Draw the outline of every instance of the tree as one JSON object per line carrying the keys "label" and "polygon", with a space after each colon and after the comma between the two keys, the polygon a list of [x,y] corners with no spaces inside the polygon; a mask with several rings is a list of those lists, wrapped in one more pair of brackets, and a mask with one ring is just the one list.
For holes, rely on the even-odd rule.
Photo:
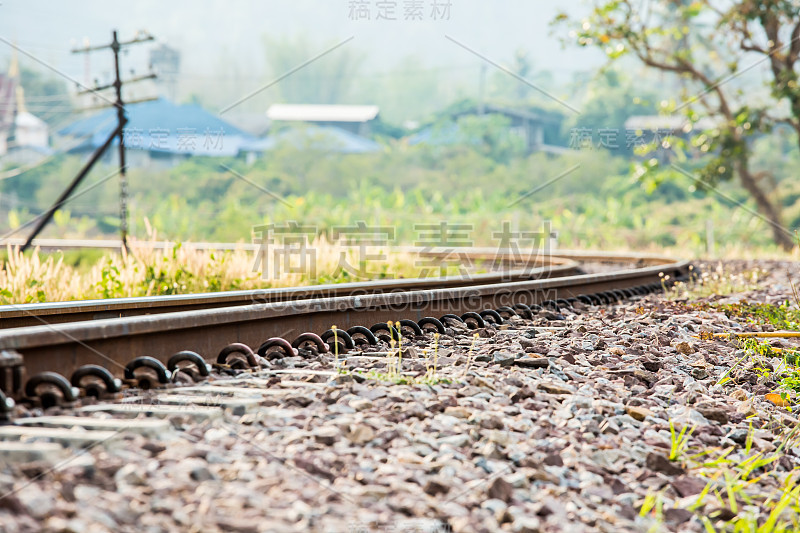
{"label": "tree", "polygon": [[[637,80],[621,68],[605,69],[590,84],[585,80],[576,80],[572,83],[586,88],[580,108],[581,113],[570,118],[573,125],[580,128],[589,128],[596,134],[604,128],[611,128],[615,130],[622,130],[627,119],[632,116],[646,114],[652,111],[652,102],[657,100],[654,89],[649,86],[643,86],[641,80]],[[624,137],[617,144],[618,150],[627,149],[626,141]]]}
{"label": "tree", "polygon": [[265,37],[265,50],[270,75],[276,78],[294,70],[292,75],[280,81],[274,88],[279,94],[280,99],[288,103],[311,104],[333,104],[342,103],[347,100],[355,84],[355,79],[364,61],[363,54],[344,46],[320,57],[303,68],[296,70],[300,66],[326,49],[331,49],[331,43],[324,45],[313,42],[303,35],[299,35],[293,38],[284,38],[277,39]]}
{"label": "tree", "polygon": [[[781,202],[775,197],[768,172],[755,172],[751,166],[752,142],[754,135],[770,133],[777,124],[787,124],[793,129],[800,144],[800,90],[797,67],[800,56],[800,11],[793,0],[653,0],[643,13],[639,2],[632,0],[596,1],[590,14],[576,24],[572,35],[580,46],[597,46],[604,50],[611,61],[631,56],[649,69],[675,75],[682,85],[679,99],[666,102],[661,111],[684,113],[692,128],[703,118],[714,126],[693,133],[683,147],[710,155],[699,172],[701,186],[712,187],[735,176],[755,202],[759,212],[770,224],[774,241],[785,249],[792,249],[792,234],[781,224]],[[764,95],[743,89],[743,84],[754,77],[759,63],[770,65]],[[557,17],[558,22],[575,23],[566,14]],[[650,165],[647,172],[657,171],[657,165]]]}

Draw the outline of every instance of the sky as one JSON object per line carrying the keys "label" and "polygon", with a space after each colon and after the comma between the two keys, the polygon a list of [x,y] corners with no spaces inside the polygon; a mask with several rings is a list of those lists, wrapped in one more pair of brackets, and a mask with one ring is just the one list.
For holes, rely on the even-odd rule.
{"label": "sky", "polygon": [[[167,2],[160,0],[0,0],[0,35],[64,74],[81,82],[85,81],[86,57],[69,53],[70,49],[87,41],[93,45],[108,43],[112,29],[117,29],[122,39],[130,38],[139,30],[146,30],[163,42],[179,49],[182,54],[182,73],[188,77],[212,79],[221,61],[235,61],[236,67],[254,77],[268,77],[264,53],[265,37],[276,38],[306,35],[324,51],[332,44],[351,38],[344,46],[355,48],[365,56],[365,71],[387,71],[405,57],[420,57],[428,67],[467,67],[483,63],[477,53],[497,62],[509,62],[517,49],[528,50],[536,68],[551,71],[557,76],[567,76],[574,72],[588,70],[600,64],[602,59],[597,51],[562,47],[563,28],[555,35],[549,23],[560,9],[579,14],[582,0],[413,0],[171,0]],[[94,53],[88,60],[91,79],[108,80],[112,73],[109,53]],[[141,73],[147,69],[147,44],[132,49],[124,59],[125,69]],[[12,50],[8,44],[0,42],[0,65],[6,64]],[[404,20],[415,2],[421,5],[420,20]],[[391,10],[383,11],[379,21],[380,4],[395,5],[393,21]],[[433,4],[440,4],[435,21]]]}

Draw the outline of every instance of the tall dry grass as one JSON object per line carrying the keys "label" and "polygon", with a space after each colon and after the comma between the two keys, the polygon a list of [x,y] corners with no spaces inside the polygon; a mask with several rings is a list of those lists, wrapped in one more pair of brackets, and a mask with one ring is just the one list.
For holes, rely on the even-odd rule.
{"label": "tall dry grass", "polygon": [[257,260],[255,252],[243,250],[221,252],[200,250],[188,245],[177,245],[167,250],[155,246],[155,234],[149,241],[132,242],[129,253],[109,253],[90,268],[82,271],[66,263],[61,254],[42,254],[37,248],[31,254],[22,254],[17,247],[7,246],[7,259],[0,264],[0,302],[5,304],[178,294],[295,286],[363,280],[373,278],[414,277],[420,274],[418,259],[410,253],[391,252],[374,247],[361,249],[328,242],[321,238],[309,245],[305,258],[307,267],[301,269],[300,254],[293,254],[288,272],[284,264],[275,269],[276,258],[270,250],[263,255],[267,262]]}

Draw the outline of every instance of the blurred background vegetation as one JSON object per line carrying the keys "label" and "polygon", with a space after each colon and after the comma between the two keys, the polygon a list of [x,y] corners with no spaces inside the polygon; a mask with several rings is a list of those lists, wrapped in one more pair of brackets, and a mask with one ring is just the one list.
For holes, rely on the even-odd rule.
{"label": "blurred background vegetation", "polygon": [[[728,183],[720,187],[730,199],[695,189],[690,178],[654,183],[631,176],[629,160],[601,149],[583,150],[560,156],[541,154],[507,156],[506,150],[491,146],[429,147],[388,143],[383,153],[352,155],[321,153],[313,154],[285,145],[249,166],[238,159],[194,158],[168,170],[130,170],[132,234],[146,239],[145,218],[167,239],[201,242],[252,242],[254,225],[292,221],[314,226],[319,233],[359,221],[378,226],[396,225],[398,243],[411,244],[420,238],[413,224],[441,222],[473,224],[475,245],[495,245],[492,235],[507,221],[517,229],[538,231],[546,219],[551,221],[561,248],[673,249],[684,254],[702,254],[706,252],[707,226],[711,223],[718,251],[751,249],[772,250],[772,240],[765,223],[735,202],[748,203],[747,193]],[[117,229],[117,190],[114,179],[108,185],[94,189],[59,211],[44,237],[114,237]],[[80,166],[78,158],[61,156],[14,179],[13,188],[21,206],[6,212],[5,231],[19,226],[51,201]],[[787,179],[780,181],[788,226],[800,227],[800,181]],[[798,168],[797,153],[782,154],[779,147],[765,139],[756,149],[761,164]],[[285,200],[277,200],[220,166],[227,166]],[[554,179],[578,165],[574,171],[530,195],[541,183]],[[97,180],[115,171],[113,165],[96,169]]]}
{"label": "blurred background vegetation", "polygon": [[[507,73],[479,61],[454,63],[449,70],[427,64],[425,58],[412,54],[377,72],[365,69],[367,51],[344,47],[324,60],[315,62],[241,105],[240,111],[262,113],[272,102],[378,104],[382,110],[372,136],[382,146],[378,153],[346,155],[308,146],[283,143],[254,160],[194,157],[172,168],[134,168],[129,171],[131,234],[147,239],[146,221],[162,238],[178,241],[253,242],[253,228],[262,224],[297,221],[325,235],[332,227],[358,223],[396,227],[396,242],[410,245],[421,238],[414,224],[442,222],[472,225],[471,237],[476,245],[497,245],[496,233],[507,221],[514,230],[538,231],[549,220],[563,248],[663,250],[680,255],[730,255],[779,253],[766,222],[757,215],[748,194],[733,181],[721,181],[715,190],[699,190],[694,181],[675,172],[642,172],[659,155],[625,148],[623,124],[634,115],[656,115],[673,110],[681,83],[663,74],[656,74],[625,58],[603,67],[565,74],[538,67],[536,55],[523,48],[499,60]],[[83,163],[78,156],[58,155],[39,166],[18,174],[10,164],[0,184],[0,236],[7,235],[46,209]],[[792,231],[800,226],[800,158],[794,131],[778,128],[749,138],[751,171],[768,175],[770,193],[782,207],[784,224]],[[60,209],[41,237],[114,238],[118,229],[118,185],[113,178]],[[502,115],[454,117],[454,112],[483,102],[561,115],[560,126],[545,134],[564,151],[528,154]],[[179,101],[197,103],[212,111],[230,102],[233,88],[238,95],[262,83],[223,51],[212,63],[221,82],[212,84],[188,76],[182,80]],[[55,129],[77,115],[67,83],[22,58],[22,82],[37,114]],[[279,76],[326,47],[312,37],[301,35],[263,37],[263,57],[269,77]],[[457,123],[462,140],[449,145],[409,144],[408,138],[429,126],[445,129]],[[622,149],[598,146],[596,131],[611,127],[623,132]],[[690,172],[702,170],[718,154],[692,155],[681,162]],[[115,171],[115,158],[97,166],[82,188],[86,188]],[[596,134],[589,146],[570,146],[577,129],[588,129]],[[744,94],[754,80],[745,75],[729,84]],[[554,31],[553,40],[576,41],[568,29]],[[592,26],[591,34],[603,38],[602,27]],[[571,114],[558,100],[581,110]],[[79,263],[83,256],[69,256],[68,261]],[[508,71],[529,81],[523,84]],[[27,227],[14,235],[25,236]]]}

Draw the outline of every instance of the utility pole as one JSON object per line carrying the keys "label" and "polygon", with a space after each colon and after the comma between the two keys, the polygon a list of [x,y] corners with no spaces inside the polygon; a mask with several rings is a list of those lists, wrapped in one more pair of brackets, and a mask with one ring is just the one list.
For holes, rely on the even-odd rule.
{"label": "utility pole", "polygon": [[[122,97],[122,88],[124,84],[155,78],[155,73],[136,77],[123,81],[120,76],[119,52],[126,46],[155,40],[148,32],[139,32],[132,40],[120,42],[115,29],[112,33],[112,41],[109,45],[89,46],[72,50],[72,53],[88,53],[94,51],[109,49],[114,53],[115,80],[111,84],[95,87],[89,90],[79,91],[79,95],[98,92],[114,87],[116,100],[113,104],[117,111],[117,126],[104,143],[92,155],[87,163],[53,205],[42,216],[21,250],[25,251],[47,223],[51,220],[56,210],[65,202],[106,150],[113,144],[114,139],[118,138],[119,148],[120,205],[120,234],[122,247],[128,250],[128,221],[127,200],[128,193],[126,171],[124,136],[124,128],[127,123],[127,118],[125,112],[125,103]],[[148,101],[155,98],[147,98],[129,102],[134,103]]]}
{"label": "utility pole", "polygon": [[127,201],[128,196],[125,157],[124,130],[122,127],[127,121],[124,109],[124,104],[122,98],[122,84],[120,76],[119,59],[119,52],[121,47],[117,37],[116,29],[113,33],[111,48],[114,54],[115,76],[115,80],[114,84],[116,95],[116,101],[118,124],[120,126],[119,143],[120,192],[120,236],[123,247],[128,251],[127,238],[127,224],[128,220]]}
{"label": "utility pole", "polygon": [[[97,47],[86,47],[71,51],[75,53],[87,53],[91,51],[110,48],[114,56],[115,81],[110,86],[96,87],[95,91],[106,89],[111,87],[115,89],[116,100],[115,105],[117,112],[119,139],[118,149],[119,159],[120,193],[119,197],[120,205],[120,235],[122,246],[128,251],[127,239],[128,235],[128,193],[124,137],[124,127],[127,122],[122,94],[123,83],[120,76],[120,66],[119,55],[121,47],[154,40],[152,36],[146,32],[138,33],[131,41],[119,42],[117,31],[115,29],[112,33],[112,42],[108,45]],[[127,83],[156,78],[155,74],[151,74],[127,80]]]}

